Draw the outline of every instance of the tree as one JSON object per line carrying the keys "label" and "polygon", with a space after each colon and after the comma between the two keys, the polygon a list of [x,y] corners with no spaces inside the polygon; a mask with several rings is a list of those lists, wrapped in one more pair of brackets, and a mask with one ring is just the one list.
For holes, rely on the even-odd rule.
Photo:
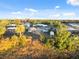
{"label": "tree", "polygon": [[54,24],[57,29],[54,42],[54,47],[60,49],[66,49],[71,51],[74,50],[78,49],[79,45],[79,37],[77,35],[73,35],[73,37],[69,31],[67,31],[67,26],[61,23],[58,22]]}
{"label": "tree", "polygon": [[5,33],[6,29],[5,27],[1,26],[0,27],[0,36],[1,36]]}
{"label": "tree", "polygon": [[26,44],[26,39],[27,41],[26,36],[25,37],[24,35],[19,38],[19,43],[21,46],[25,46]]}
{"label": "tree", "polygon": [[17,25],[16,30],[15,28],[15,32],[19,34],[20,37],[23,35],[21,34],[25,32],[25,26],[23,25]]}
{"label": "tree", "polygon": [[46,43],[47,40],[45,34],[41,33],[39,33],[40,37],[40,41],[44,43]]}
{"label": "tree", "polygon": [[1,20],[0,22],[0,26],[5,26],[9,24],[10,23],[9,20]]}
{"label": "tree", "polygon": [[58,30],[55,37],[55,47],[56,47],[60,49],[66,49],[67,47],[67,41],[69,37],[71,34],[71,33],[63,29],[64,30]]}
{"label": "tree", "polygon": [[76,35],[72,36],[67,40],[67,49],[71,51],[78,49],[79,45],[79,37]]}
{"label": "tree", "polygon": [[14,23],[18,25],[21,24],[21,20],[17,19],[13,21],[15,22]]}
{"label": "tree", "polygon": [[54,46],[59,49],[66,49],[67,47],[67,41],[69,37],[71,34],[71,33],[67,31],[67,26],[65,25],[60,22],[56,21],[56,23],[54,23],[54,27],[58,28],[57,29],[55,37],[55,41]]}
{"label": "tree", "polygon": [[54,44],[54,40],[52,39],[48,39],[45,44],[48,48],[51,48],[55,46],[53,46]]}

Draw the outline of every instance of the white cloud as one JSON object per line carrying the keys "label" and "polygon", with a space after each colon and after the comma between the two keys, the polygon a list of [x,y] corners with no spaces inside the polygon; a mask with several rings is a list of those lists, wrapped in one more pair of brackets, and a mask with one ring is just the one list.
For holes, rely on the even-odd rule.
{"label": "white cloud", "polygon": [[60,8],[60,6],[55,6],[55,10],[56,9]]}
{"label": "white cloud", "polygon": [[76,15],[78,15],[74,12],[63,12],[61,16],[62,16],[61,19],[76,19],[77,18]]}
{"label": "white cloud", "polygon": [[11,14],[17,15],[18,14],[22,14],[22,12],[18,11],[16,12],[12,12]]}
{"label": "white cloud", "polygon": [[61,18],[61,14],[52,14],[54,15],[49,15],[49,18],[56,19],[57,19]]}
{"label": "white cloud", "polygon": [[56,12],[52,14],[49,15],[49,18],[54,19],[76,19],[77,17],[76,18],[76,13],[74,12],[63,12],[59,11],[61,12]]}
{"label": "white cloud", "polygon": [[[12,12],[6,15],[5,13],[5,18],[41,18],[54,19],[70,19],[79,18],[79,17],[74,10],[74,12],[72,11],[73,12],[70,11],[66,11],[53,9],[48,9],[38,10],[30,8],[26,8],[20,11],[18,11]],[[1,17],[2,17],[2,13],[0,16]],[[3,16],[4,16],[4,15],[3,14]]]}
{"label": "white cloud", "polygon": [[79,6],[79,0],[67,0],[67,4],[70,4],[74,6]]}
{"label": "white cloud", "polygon": [[74,12],[67,12],[69,13],[65,12],[67,13],[63,13],[63,16],[67,16],[72,17],[76,15]]}
{"label": "white cloud", "polygon": [[30,8],[25,8],[24,10],[12,12],[8,15],[12,18],[14,17],[15,18],[27,18],[25,17],[31,18],[35,16],[38,12],[38,10]]}
{"label": "white cloud", "polygon": [[31,8],[25,8],[26,11],[37,12],[39,11]]}
{"label": "white cloud", "polygon": [[38,11],[34,9],[29,9],[29,11],[36,12]]}
{"label": "white cloud", "polygon": [[[57,11],[52,9],[38,10],[36,10],[40,12],[30,11],[29,12],[27,8],[25,11],[25,9],[22,11],[14,12],[13,11],[9,17],[16,18],[43,18],[56,19],[73,19],[76,15],[76,13],[75,12],[71,12]],[[30,10],[30,9],[29,8],[29,10]],[[34,10],[35,10],[35,9],[34,8]]]}
{"label": "white cloud", "polygon": [[52,16],[54,17],[60,17],[60,14],[56,14],[54,15]]}

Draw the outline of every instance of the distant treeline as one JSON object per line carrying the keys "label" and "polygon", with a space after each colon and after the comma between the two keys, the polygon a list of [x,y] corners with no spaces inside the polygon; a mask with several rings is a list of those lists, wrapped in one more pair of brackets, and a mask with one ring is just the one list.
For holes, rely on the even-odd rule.
{"label": "distant treeline", "polygon": [[55,21],[59,21],[64,23],[68,22],[72,22],[77,23],[79,22],[79,20],[73,20],[75,19],[69,20],[61,20],[57,19],[59,20],[55,19],[0,19],[0,21],[5,20],[9,20],[11,22],[15,22],[13,21],[18,20],[22,22],[26,22],[37,23],[49,23]]}

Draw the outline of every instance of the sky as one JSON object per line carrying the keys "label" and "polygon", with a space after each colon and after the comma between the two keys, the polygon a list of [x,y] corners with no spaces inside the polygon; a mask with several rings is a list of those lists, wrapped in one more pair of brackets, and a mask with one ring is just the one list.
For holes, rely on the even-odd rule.
{"label": "sky", "polygon": [[35,18],[50,19],[79,19],[79,0],[0,0],[0,19],[9,18],[23,18],[21,19],[28,18]]}

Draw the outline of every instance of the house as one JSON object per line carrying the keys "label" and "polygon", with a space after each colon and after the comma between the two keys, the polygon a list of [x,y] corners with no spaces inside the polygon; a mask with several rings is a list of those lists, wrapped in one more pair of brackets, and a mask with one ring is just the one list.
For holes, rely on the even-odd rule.
{"label": "house", "polygon": [[15,34],[16,34],[15,30],[16,28],[16,24],[12,24],[14,23],[10,24],[6,26],[6,31],[4,35],[7,37],[10,37],[14,35]]}
{"label": "house", "polygon": [[27,28],[28,28],[32,25],[28,22],[27,22],[23,24],[25,25],[24,26]]}
{"label": "house", "polygon": [[37,24],[32,26],[36,27],[39,32],[48,32],[50,28],[48,25],[44,24]]}
{"label": "house", "polygon": [[7,31],[11,31],[14,32],[16,28],[16,24],[10,24],[6,26]]}
{"label": "house", "polygon": [[28,32],[35,32],[37,29],[34,27],[30,27],[29,29],[28,27]]}
{"label": "house", "polygon": [[42,27],[40,26],[44,27],[49,25],[43,24],[36,24],[32,26],[35,26]]}

